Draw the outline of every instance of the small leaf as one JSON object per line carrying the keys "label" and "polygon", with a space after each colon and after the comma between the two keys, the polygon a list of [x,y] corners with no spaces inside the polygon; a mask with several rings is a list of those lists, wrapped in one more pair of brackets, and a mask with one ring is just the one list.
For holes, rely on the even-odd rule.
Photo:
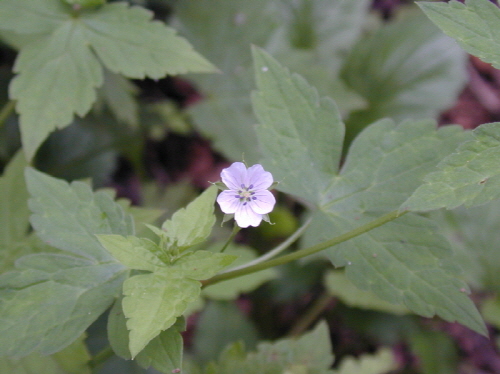
{"label": "small leaf", "polygon": [[[184,318],[180,317],[173,326],[162,332],[156,337],[150,341],[146,347],[136,356],[135,360],[144,368],[152,367],[166,374],[172,374],[174,370],[182,368],[183,341],[181,332],[185,330],[185,323]],[[131,359],[129,348],[129,333],[126,326],[126,319],[123,313],[122,306],[122,300],[118,299],[115,303],[109,314],[108,321],[108,337],[111,345],[115,353],[119,356],[127,360]]]}
{"label": "small leaf", "polygon": [[118,235],[97,235],[99,242],[121,263],[131,269],[154,271],[167,267],[167,263],[162,258],[162,254],[167,260],[168,258],[155,243],[148,239],[131,236],[125,237]]}
{"label": "small leaf", "polygon": [[281,182],[277,188],[285,192],[293,194],[312,202],[317,202],[319,194],[326,188],[332,175],[337,171],[342,150],[344,127],[335,104],[331,99],[326,98],[320,99],[317,92],[300,76],[291,74],[274,59],[264,51],[254,48],[253,53],[258,90],[253,96],[253,105],[260,122],[257,133],[265,158],[264,163],[267,169],[272,172],[275,179]]}
{"label": "small leaf", "polygon": [[209,251],[199,250],[197,251],[188,253],[174,262],[173,268],[180,271],[186,278],[197,280],[202,280],[207,279],[213,276],[222,269],[233,263],[237,256],[232,254],[220,253],[214,253]]}
{"label": "small leaf", "polygon": [[442,208],[452,209],[463,204],[468,207],[484,204],[492,200],[500,198],[500,167],[496,161],[500,158],[500,123],[492,123],[479,126],[473,132],[473,139],[461,144],[456,151],[445,158],[437,165],[438,170],[426,176],[425,181],[401,207],[402,210],[424,211]]}
{"label": "small leaf", "polygon": [[392,351],[388,349],[381,349],[375,354],[365,354],[355,358],[351,357],[344,358],[341,362],[340,367],[331,374],[383,374],[396,369],[398,365]]}
{"label": "small leaf", "polygon": [[448,3],[438,2],[417,2],[426,15],[449,36],[457,40],[460,46],[470,53],[491,64],[497,68],[500,68],[500,44],[499,40],[500,34],[500,9],[494,4],[487,0],[467,0],[464,4],[453,0]]}
{"label": "small leaf", "polygon": [[47,243],[62,250],[71,252],[87,258],[108,261],[114,259],[100,244],[95,234],[108,234],[131,235],[134,231],[132,218],[123,212],[122,208],[112,200],[108,193],[102,191],[93,193],[87,184],[80,182],[69,183],[49,176],[31,168],[26,168],[26,175],[27,185],[32,197],[29,201],[29,206],[33,212],[31,222],[39,237]]}
{"label": "small leaf", "polygon": [[171,327],[175,322],[177,318],[181,316],[189,304],[197,299],[200,293],[201,284],[194,280],[180,277],[175,273],[172,277],[167,270],[150,274],[136,275],[129,278],[123,284],[124,299],[122,304],[124,313],[127,318],[127,327],[130,331],[130,340],[129,347],[132,358],[144,349],[149,342],[163,331]]}
{"label": "small leaf", "polygon": [[169,245],[183,250],[189,247],[204,241],[210,234],[215,221],[214,210],[214,203],[217,191],[216,186],[211,186],[185,208],[182,208],[173,214],[171,219],[164,222],[162,228],[166,233],[166,238]]}

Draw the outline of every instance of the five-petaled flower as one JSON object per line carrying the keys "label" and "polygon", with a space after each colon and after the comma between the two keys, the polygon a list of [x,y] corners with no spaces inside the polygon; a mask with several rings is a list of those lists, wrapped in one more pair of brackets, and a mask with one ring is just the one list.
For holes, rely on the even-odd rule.
{"label": "five-petaled flower", "polygon": [[273,183],[273,178],[271,173],[264,170],[259,163],[248,168],[241,162],[236,162],[221,171],[221,177],[222,181],[228,189],[221,192],[217,197],[217,201],[222,211],[227,214],[234,214],[237,225],[243,228],[250,226],[258,226],[266,215],[272,211],[276,201],[274,196],[268,189]]}

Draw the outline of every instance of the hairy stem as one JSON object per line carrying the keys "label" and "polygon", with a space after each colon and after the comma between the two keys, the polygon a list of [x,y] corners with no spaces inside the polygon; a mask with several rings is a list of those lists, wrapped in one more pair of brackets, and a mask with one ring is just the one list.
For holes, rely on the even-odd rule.
{"label": "hairy stem", "polygon": [[107,346],[95,356],[88,362],[89,367],[93,370],[97,368],[105,362],[115,354],[113,350],[110,346]]}
{"label": "hairy stem", "polygon": [[304,249],[263,262],[222,273],[202,282],[204,287],[227,280],[246,275],[276,266],[288,263],[310,255],[316,253],[365,233],[397,218],[406,213],[406,211],[392,211],[368,223],[348,232],[326,241]]}
{"label": "hairy stem", "polygon": [[2,127],[7,119],[13,112],[15,108],[15,101],[13,100],[9,100],[0,110],[0,127]]}
{"label": "hairy stem", "polygon": [[232,232],[230,236],[220,251],[220,253],[223,253],[227,248],[231,242],[232,242],[236,235],[241,229],[240,227],[235,224],[233,228]]}

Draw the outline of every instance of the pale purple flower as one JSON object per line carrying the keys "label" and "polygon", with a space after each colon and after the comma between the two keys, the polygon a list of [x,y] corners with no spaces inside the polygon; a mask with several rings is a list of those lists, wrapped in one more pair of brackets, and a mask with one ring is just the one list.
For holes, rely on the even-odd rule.
{"label": "pale purple flower", "polygon": [[234,214],[237,225],[243,228],[250,226],[258,226],[266,215],[272,211],[276,201],[274,196],[268,189],[273,183],[273,178],[271,173],[264,170],[261,164],[256,164],[248,168],[241,162],[236,162],[221,171],[221,177],[222,181],[228,189],[221,192],[217,197],[217,201],[222,211],[227,214]]}

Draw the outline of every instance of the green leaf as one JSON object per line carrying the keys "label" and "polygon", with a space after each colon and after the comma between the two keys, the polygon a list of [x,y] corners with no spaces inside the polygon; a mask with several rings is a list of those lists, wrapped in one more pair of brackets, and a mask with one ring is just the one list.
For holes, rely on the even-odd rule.
{"label": "green leaf", "polygon": [[188,42],[176,35],[174,30],[157,21],[151,21],[152,13],[139,7],[130,7],[125,3],[106,4],[97,10],[83,11],[75,16],[69,6],[63,6],[59,0],[43,0],[46,9],[26,12],[34,27],[29,26],[18,20],[24,17],[22,9],[32,7],[31,0],[5,0],[0,3],[0,29],[34,35],[34,41],[22,47],[14,69],[19,74],[10,85],[10,96],[17,101],[16,107],[20,115],[21,131],[26,158],[31,159],[47,135],[55,129],[65,127],[72,121],[74,114],[84,117],[96,99],[96,88],[103,84],[103,69],[100,62],[113,72],[134,78],[160,78],[168,74],[185,73],[189,71],[200,72],[212,72],[216,69],[201,56],[194,52]]}
{"label": "green leaf", "polygon": [[261,343],[257,348],[257,352],[253,352],[246,355],[240,342],[236,343],[226,349],[222,354],[217,364],[209,365],[205,373],[208,374],[231,374],[236,372],[241,374],[276,373],[303,373],[326,374],[333,373],[328,369],[332,366],[333,358],[328,327],[325,322],[321,322],[315,328],[298,339],[285,339],[272,343]]}
{"label": "green leaf", "polygon": [[25,253],[27,248],[20,243],[25,239],[27,233],[29,221],[29,212],[27,204],[28,194],[23,174],[26,163],[23,155],[19,151],[5,169],[4,173],[0,179],[0,273],[11,269],[15,260]]}
{"label": "green leaf", "polygon": [[97,262],[93,260],[61,254],[34,254],[23,257],[16,262],[17,271],[7,273],[0,277],[0,312],[2,323],[0,327],[0,350],[1,354],[19,357],[24,356],[36,350],[45,355],[55,353],[70,344],[85,331],[90,324],[108,308],[118,294],[125,275],[123,266],[114,262]]}
{"label": "green leaf", "polygon": [[[135,360],[144,368],[152,367],[166,374],[171,374],[174,370],[182,368],[183,342],[181,332],[185,330],[185,321],[181,316],[172,327],[162,332],[148,343],[148,345],[136,356]],[[115,303],[109,314],[108,321],[108,338],[115,353],[128,361],[132,358],[129,349],[129,340],[128,331],[126,325],[126,319],[123,313],[122,306],[122,300],[118,299]]]}
{"label": "green leaf", "polygon": [[497,68],[500,68],[500,28],[499,24],[500,18],[500,11],[496,5],[487,0],[468,0],[463,4],[457,1],[453,0],[448,3],[420,2],[417,3],[427,16],[448,35],[456,39],[460,46],[470,53],[491,64]]}
{"label": "green leaf", "polygon": [[342,360],[340,366],[337,370],[334,370],[332,374],[383,374],[396,369],[398,365],[392,351],[388,349],[381,349],[375,354],[365,354],[355,358],[348,357]]}
{"label": "green leaf", "polygon": [[364,291],[354,286],[343,273],[336,271],[330,271],[326,273],[325,280],[325,286],[329,293],[337,297],[345,304],[351,307],[374,310],[400,315],[409,313],[409,310],[399,305],[389,303],[381,299],[374,294],[373,293]]}
{"label": "green leaf", "polygon": [[168,258],[158,245],[148,239],[131,236],[126,237],[118,235],[97,235],[98,240],[102,245],[108,251],[121,263],[129,268],[134,269],[150,271],[154,272],[167,266]]}
{"label": "green leaf", "polygon": [[127,327],[130,331],[129,349],[133,359],[149,342],[163,331],[171,327],[182,314],[189,304],[197,299],[200,293],[201,284],[197,281],[182,277],[175,273],[170,275],[168,271],[163,271],[149,274],[136,275],[126,280],[123,285],[124,298],[122,304],[124,313],[127,318]]}
{"label": "green leaf", "polygon": [[453,104],[466,81],[465,60],[466,56],[454,41],[444,35],[423,14],[411,14],[398,21],[384,26],[374,34],[362,40],[354,46],[349,57],[345,63],[341,76],[349,86],[368,101],[367,109],[352,112],[346,123],[349,141],[363,128],[370,123],[385,117],[389,117],[395,120],[433,118]]}
{"label": "green leaf", "polygon": [[173,215],[171,219],[164,222],[162,228],[166,233],[166,237],[168,245],[183,250],[205,240],[210,234],[215,221],[214,208],[214,203],[217,192],[216,186],[211,186],[185,208],[182,208]]}
{"label": "green leaf", "polygon": [[259,91],[253,95],[254,110],[260,122],[257,133],[265,159],[264,164],[267,170],[272,172],[275,179],[281,182],[277,187],[282,191],[296,195],[314,203],[318,201],[318,196],[327,186],[332,175],[337,171],[341,153],[344,133],[344,126],[334,102],[327,98],[320,99],[316,91],[300,76],[291,74],[274,59],[264,51],[253,48],[255,72]]}
{"label": "green leaf", "polygon": [[452,209],[463,204],[468,207],[483,204],[500,197],[500,168],[496,161],[500,156],[500,123],[491,123],[480,126],[473,131],[473,139],[461,144],[454,153],[443,159],[437,166],[439,170],[428,175],[425,179],[425,183],[417,189],[414,193],[400,208],[413,211],[424,211],[442,208]]}
{"label": "green leaf", "polygon": [[[226,281],[215,284],[203,289],[202,295],[208,298],[218,300],[233,300],[243,293],[247,293],[254,290],[264,283],[276,277],[276,269],[267,269],[265,270],[250,274]],[[255,251],[250,247],[233,244],[226,249],[225,254],[234,255],[238,257],[232,265],[236,267],[247,263],[253,260],[257,257]],[[221,249],[224,243],[218,243],[208,249],[211,251],[216,251]]]}
{"label": "green leaf", "polygon": [[93,193],[89,186],[82,182],[74,182],[70,184],[66,182],[49,176],[31,168],[26,169],[26,179],[29,191],[32,197],[29,201],[29,206],[33,213],[31,222],[39,237],[49,244],[64,251],[68,251],[84,257],[101,261],[109,261],[113,258],[101,245],[95,235],[100,234],[119,234],[123,236],[133,234],[134,230],[132,218],[123,212],[122,208],[114,202],[107,192],[101,191]]}
{"label": "green leaf", "polygon": [[220,253],[214,253],[209,251],[199,250],[184,255],[174,262],[173,268],[181,272],[187,278],[198,280],[203,280],[212,277],[222,269],[233,263],[237,256],[232,254]]}
{"label": "green leaf", "polygon": [[61,351],[50,356],[43,356],[37,353],[21,358],[4,357],[0,358],[0,372],[11,374],[90,374],[91,371],[87,364],[90,359],[90,355],[87,351],[84,341],[84,335],[82,337]]}

